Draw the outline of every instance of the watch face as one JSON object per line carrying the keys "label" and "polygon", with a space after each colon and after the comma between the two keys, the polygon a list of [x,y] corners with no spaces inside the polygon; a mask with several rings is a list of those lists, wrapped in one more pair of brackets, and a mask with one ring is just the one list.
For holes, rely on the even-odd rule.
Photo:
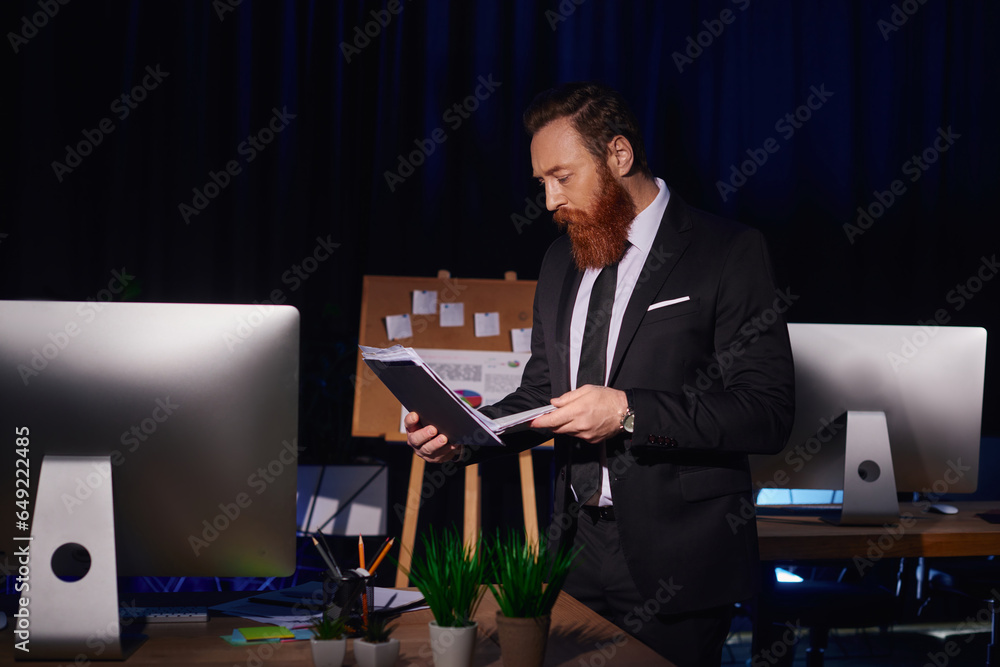
{"label": "watch face", "polygon": [[634,413],[630,413],[625,416],[622,426],[625,431],[629,433],[633,433],[634,427]]}

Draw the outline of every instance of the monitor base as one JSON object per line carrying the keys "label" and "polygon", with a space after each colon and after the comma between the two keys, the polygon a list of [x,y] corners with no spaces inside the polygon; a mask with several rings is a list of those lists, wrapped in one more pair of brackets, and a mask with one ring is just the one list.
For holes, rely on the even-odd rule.
{"label": "monitor base", "polygon": [[109,456],[72,457],[47,455],[43,459],[40,469],[30,538],[22,538],[28,552],[28,567],[31,584],[28,594],[28,650],[23,655],[31,659],[76,660],[83,658],[113,660],[124,659],[119,617],[111,461]]}
{"label": "monitor base", "polygon": [[898,523],[899,509],[891,450],[885,412],[848,411],[846,415],[844,476],[842,508],[840,517],[823,519],[830,524],[846,526],[881,525]]}

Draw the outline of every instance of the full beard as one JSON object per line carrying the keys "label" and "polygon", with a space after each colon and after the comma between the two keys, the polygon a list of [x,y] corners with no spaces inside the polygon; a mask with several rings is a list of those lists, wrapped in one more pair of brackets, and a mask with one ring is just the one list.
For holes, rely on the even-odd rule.
{"label": "full beard", "polygon": [[628,248],[628,234],[631,224],[637,213],[633,199],[620,182],[613,177],[607,165],[600,164],[600,189],[593,205],[586,210],[559,208],[552,217],[560,230],[567,230],[571,242],[572,254],[575,263],[580,272],[589,269],[599,269],[619,262]]}

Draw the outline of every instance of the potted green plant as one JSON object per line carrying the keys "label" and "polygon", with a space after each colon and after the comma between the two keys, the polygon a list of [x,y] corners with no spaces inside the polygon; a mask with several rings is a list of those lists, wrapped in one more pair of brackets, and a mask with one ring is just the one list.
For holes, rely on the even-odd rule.
{"label": "potted green plant", "polygon": [[546,647],[552,609],[578,553],[563,549],[553,555],[548,553],[542,538],[538,545],[528,543],[522,534],[511,531],[504,540],[498,533],[490,550],[496,584],[490,583],[489,587],[499,606],[496,618],[503,664],[529,667],[542,665]]}
{"label": "potted green plant", "polygon": [[425,549],[421,557],[413,559],[407,575],[422,594],[435,619],[430,624],[431,645],[435,667],[465,667],[471,663],[476,641],[478,625],[474,619],[476,611],[484,593],[484,559],[480,558],[481,538],[474,544],[464,544],[456,529],[451,529],[436,533],[432,528],[420,538]]}
{"label": "potted green plant", "polygon": [[310,640],[312,654],[315,667],[340,667],[343,663],[346,651],[345,624],[344,619],[331,617],[325,610],[320,616],[311,622],[310,628],[314,636]]}
{"label": "potted green plant", "polygon": [[389,626],[384,616],[372,613],[364,629],[362,636],[354,640],[353,650],[355,659],[359,667],[389,667],[398,661],[400,647],[398,639],[390,637],[394,627]]}

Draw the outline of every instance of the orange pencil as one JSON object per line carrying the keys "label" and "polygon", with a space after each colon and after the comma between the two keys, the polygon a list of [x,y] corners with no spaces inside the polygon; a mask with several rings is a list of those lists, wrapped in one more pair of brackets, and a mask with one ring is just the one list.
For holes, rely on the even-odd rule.
{"label": "orange pencil", "polygon": [[370,570],[370,574],[374,575],[376,569],[388,553],[394,542],[394,538],[390,538],[383,546],[376,558]]}
{"label": "orange pencil", "polygon": [[390,542],[390,538],[387,538],[379,548],[373,561],[371,566],[365,566],[368,571],[371,572],[375,562],[381,554],[385,548],[388,543]]}
{"label": "orange pencil", "polygon": [[[367,629],[368,625],[368,610],[367,587],[367,582],[366,580],[362,593],[362,616],[364,628]],[[359,535],[358,549],[359,555],[359,568],[364,569],[366,564],[365,557],[365,552],[363,540],[361,535]]]}

